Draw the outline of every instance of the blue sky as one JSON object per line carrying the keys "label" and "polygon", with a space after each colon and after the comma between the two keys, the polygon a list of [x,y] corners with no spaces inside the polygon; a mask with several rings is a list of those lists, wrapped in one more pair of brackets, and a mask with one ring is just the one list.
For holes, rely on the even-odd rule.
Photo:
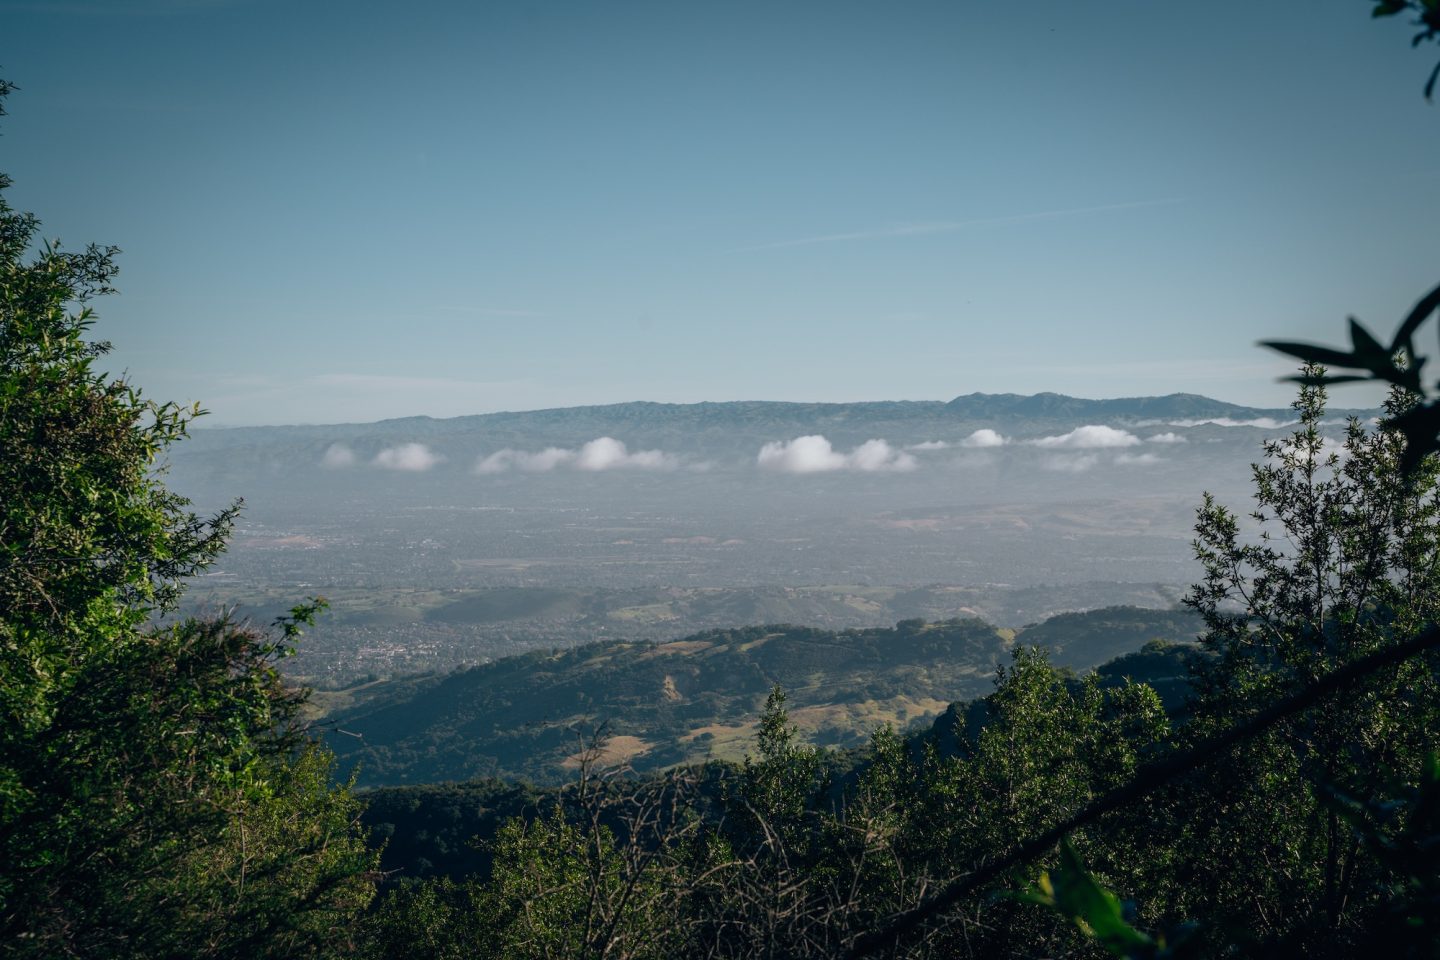
{"label": "blue sky", "polygon": [[[1253,347],[1260,336],[1339,341],[1351,312],[1386,332],[1439,275],[1440,110],[1420,94],[1437,49],[1412,50],[1400,21],[1372,22],[1364,0],[1175,3],[784,2],[395,3],[270,0],[0,0],[0,72],[19,84],[0,132],[0,166],[15,178],[10,204],[39,214],[47,237],[121,245],[121,294],[98,303],[112,362],[159,399],[201,400],[217,424],[348,421],[625,401],[943,399],[973,391],[1119,396],[1191,391],[1256,405],[1285,405],[1284,363]],[[1347,390],[1336,399],[1357,406],[1374,396]]]}

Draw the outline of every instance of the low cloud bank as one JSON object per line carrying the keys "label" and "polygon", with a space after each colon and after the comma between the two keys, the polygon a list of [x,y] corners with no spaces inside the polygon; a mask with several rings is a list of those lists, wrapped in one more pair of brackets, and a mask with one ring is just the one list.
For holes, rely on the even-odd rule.
{"label": "low cloud bank", "polygon": [[432,451],[423,443],[408,443],[383,449],[376,455],[372,462],[376,466],[383,469],[412,472],[424,472],[444,461],[444,457]]}
{"label": "low cloud bank", "polygon": [[529,472],[547,472],[559,466],[572,462],[577,455],[574,450],[553,447],[534,453],[506,448],[478,460],[474,468],[476,473],[487,475],[503,473],[513,469]]}
{"label": "low cloud bank", "polygon": [[1212,418],[1168,421],[1168,426],[1191,427],[1203,425],[1213,425],[1225,427],[1252,427],[1266,429],[1277,429],[1281,427],[1292,425],[1298,422],[1294,420],[1280,420],[1269,417],[1263,417],[1246,420],[1240,420],[1224,417]]}
{"label": "low cloud bank", "polygon": [[796,438],[787,442],[773,442],[763,445],[757,457],[757,464],[763,469],[796,474],[843,471],[874,472],[907,472],[915,469],[917,465],[916,457],[892,447],[883,439],[870,439],[848,453],[836,451],[828,439],[821,435],[810,435]]}
{"label": "low cloud bank", "polygon": [[591,441],[583,446],[577,455],[575,462],[577,469],[595,472],[613,469],[670,470],[679,465],[676,457],[658,450],[629,452],[624,443],[609,437],[602,437]]}
{"label": "low cloud bank", "polygon": [[475,465],[474,472],[484,475],[500,474],[513,470],[536,473],[548,472],[561,467],[588,472],[601,472],[615,469],[654,470],[675,470],[679,465],[679,457],[657,450],[629,451],[625,443],[610,437],[600,437],[588,442],[577,449],[553,447],[537,452],[530,452],[506,448],[482,458]]}
{"label": "low cloud bank", "polygon": [[1138,437],[1124,430],[1102,425],[1085,425],[1061,435],[1040,438],[1029,442],[1038,447],[1054,449],[1100,449],[1128,447],[1138,445],[1142,442]]}
{"label": "low cloud bank", "polygon": [[[1174,431],[1154,433],[1143,439],[1125,429],[1089,423],[1062,434],[1023,440],[1012,439],[991,428],[976,429],[967,437],[954,441],[930,440],[899,447],[881,439],[870,439],[848,451],[838,449],[821,433],[763,444],[753,463],[762,470],[793,474],[841,472],[874,473],[903,473],[919,469],[919,454],[945,450],[991,451],[1017,444],[1042,449],[1048,454],[1040,460],[1041,469],[1074,473],[1088,471],[1101,462],[1095,452],[1117,450],[1113,463],[1120,465],[1143,465],[1161,462],[1161,457],[1150,453],[1118,453],[1144,444],[1173,445],[1189,443],[1186,437]],[[615,437],[601,436],[574,448],[554,446],[532,451],[508,447],[478,458],[471,469],[478,475],[495,475],[509,472],[544,473],[560,470],[594,473],[618,470],[651,471],[706,470],[715,464],[656,449],[632,450]],[[427,472],[447,459],[424,443],[412,442],[385,447],[367,462],[375,468],[412,473]],[[366,462],[347,442],[330,443],[318,462],[325,469],[347,469]],[[1255,426],[1275,420],[1231,421],[1234,425]],[[963,458],[983,455],[969,451],[958,455]]]}
{"label": "low cloud bank", "polygon": [[991,448],[1003,446],[1007,442],[1004,436],[992,429],[982,428],[975,431],[961,442],[961,446],[974,449],[979,448]]}
{"label": "low cloud bank", "polygon": [[341,469],[353,466],[357,461],[357,457],[351,448],[344,444],[337,442],[330,445],[326,450],[321,461],[322,466],[329,469]]}

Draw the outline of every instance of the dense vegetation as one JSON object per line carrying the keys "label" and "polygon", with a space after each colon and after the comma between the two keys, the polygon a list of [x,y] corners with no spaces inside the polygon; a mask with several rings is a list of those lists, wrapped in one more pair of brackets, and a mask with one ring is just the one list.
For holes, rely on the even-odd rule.
{"label": "dense vegetation", "polygon": [[1203,630],[1202,620],[1191,609],[1158,610],[1123,606],[1058,614],[1039,623],[1027,625],[1014,637],[1017,645],[1043,647],[1054,665],[1086,670],[1136,651],[1152,641],[1187,642],[1194,640]]}
{"label": "dense vegetation", "polygon": [[563,651],[512,657],[444,677],[393,685],[394,700],[380,688],[374,699],[329,717],[338,732],[329,739],[342,759],[359,758],[365,783],[424,782],[482,776],[519,776],[548,783],[572,778],[583,740],[603,728],[609,737],[609,758],[646,770],[726,752],[736,739],[749,739],[760,704],[775,683],[800,694],[812,721],[809,726],[823,742],[842,743],[884,721],[918,719],[934,713],[945,697],[974,690],[1004,653],[1005,639],[993,628],[977,620],[938,623],[906,622],[894,628],[835,632],[796,627],[758,627],[711,632],[664,644],[601,643]]}
{"label": "dense vegetation", "polygon": [[[541,787],[498,778],[377,788],[366,792],[362,821],[383,844],[381,868],[391,883],[404,884],[440,874],[457,881],[489,871],[491,844],[502,822],[513,817],[531,817],[552,805],[572,802],[576,772],[572,770],[559,786]],[[1099,666],[1092,680],[1102,690],[1140,681],[1151,686],[1173,713],[1184,709],[1193,660],[1206,654],[1193,644],[1151,640],[1144,648]],[[917,758],[932,750],[940,757],[960,756],[963,744],[978,735],[991,716],[991,697],[953,703],[938,718],[904,736],[906,753]],[[841,802],[871,761],[869,740],[861,747],[822,750],[815,756],[824,766],[823,803]],[[696,781],[692,806],[717,814],[724,810],[723,784],[741,769],[737,763],[713,761],[682,771]],[[1060,680],[1074,692],[1088,682],[1061,670]],[[793,721],[795,699],[787,693],[786,710]],[[806,732],[794,723],[797,739]],[[616,780],[615,785],[622,788],[629,780]],[[746,748],[753,753],[756,745],[751,740]],[[1113,611],[1096,612],[1102,619]]]}
{"label": "dense vegetation", "polygon": [[351,916],[372,898],[374,856],[361,842],[356,821],[358,803],[345,787],[332,784],[332,762],[298,728],[300,700],[273,668],[315,609],[302,605],[268,632],[224,619],[152,625],[176,603],[184,580],[209,564],[223,547],[236,508],[203,520],[163,486],[156,472],[161,457],[199,411],[146,401],[127,381],[104,377],[93,366],[107,347],[85,338],[94,317],[84,302],[110,289],[115,249],[92,246],[77,253],[37,242],[37,219],[10,209],[0,194],[0,953],[26,957],[334,955],[352,950],[354,930],[335,918]]}
{"label": "dense vegetation", "polygon": [[1203,624],[1192,612],[1109,608],[1031,625],[1017,637],[977,620],[903,621],[892,628],[834,631],[788,625],[710,631],[664,644],[606,641],[567,650],[512,657],[454,674],[367,685],[350,695],[353,702],[328,713],[329,743],[344,762],[359,760],[361,785],[417,783],[491,776],[554,784],[572,780],[583,741],[604,730],[607,761],[641,772],[709,758],[738,760],[753,747],[757,718],[767,695],[777,684],[787,691],[792,719],[811,743],[839,747],[859,746],[882,723],[901,729],[926,720],[954,700],[982,695],[1014,642],[1045,647],[1058,665],[1085,669],[1152,640],[1193,641]]}

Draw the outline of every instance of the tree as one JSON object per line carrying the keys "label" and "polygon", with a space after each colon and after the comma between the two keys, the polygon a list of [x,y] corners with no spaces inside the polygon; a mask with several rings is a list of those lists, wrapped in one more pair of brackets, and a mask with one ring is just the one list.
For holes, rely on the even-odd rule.
{"label": "tree", "polygon": [[[1103,690],[1093,675],[1077,681],[1052,666],[1041,648],[1017,648],[1010,666],[998,669],[994,692],[983,702],[984,724],[972,733],[962,730],[958,757],[930,757],[921,793],[902,842],[914,874],[923,862],[925,874],[939,881],[969,871],[973,866],[1076,812],[1097,796],[1128,780],[1143,759],[1169,745],[1169,724],[1157,694],[1144,684],[1127,684]],[[979,890],[940,935],[949,956],[1015,956],[1027,950],[1060,951],[1074,936],[1062,925],[1008,899],[996,899]],[[1139,877],[1136,835],[1144,830],[1143,818],[1113,814],[1079,842],[1102,858],[1107,877],[1133,887]]]}
{"label": "tree", "polygon": [[[39,220],[7,206],[0,176],[0,865],[0,944],[16,956],[311,956],[349,937],[334,915],[350,913],[369,900],[372,861],[357,833],[355,805],[346,788],[332,786],[330,761],[304,736],[298,713],[302,698],[283,683],[275,667],[320,605],[302,605],[267,632],[225,618],[158,625],[158,616],[172,612],[186,578],[204,568],[223,549],[238,503],[205,520],[163,485],[162,457],[201,410],[146,400],[135,386],[95,368],[109,346],[86,338],[96,318],[87,301],[111,290],[117,249],[93,245],[77,253],[38,239]],[[0,82],[0,107],[14,86]]]}
{"label": "tree", "polygon": [[786,693],[776,684],[768,695],[759,722],[757,737],[758,756],[746,755],[738,787],[738,803],[749,815],[748,828],[757,842],[763,842],[768,835],[791,833],[803,827],[806,811],[815,792],[819,766],[814,749],[802,743],[785,707]]}
{"label": "tree", "polygon": [[[1350,421],[1343,444],[1333,447],[1320,430],[1325,410],[1325,369],[1312,364],[1302,371],[1295,432],[1265,444],[1265,461],[1254,467],[1255,506],[1247,523],[1208,496],[1198,515],[1196,549],[1206,574],[1186,601],[1206,618],[1205,644],[1218,656],[1200,669],[1194,719],[1185,731],[1192,742],[1238,724],[1265,706],[1345,666],[1414,635],[1440,615],[1440,465],[1429,455],[1402,472],[1407,442],[1398,430]],[[1337,788],[1365,804],[1398,769],[1414,785],[1440,717],[1440,681],[1433,656],[1372,675],[1342,698],[1327,701],[1241,745],[1203,778],[1193,778],[1170,800],[1190,813],[1178,827],[1182,868],[1170,896],[1189,916],[1210,918],[1212,926],[1243,925],[1257,941],[1313,955],[1355,949],[1383,883],[1381,864],[1367,855],[1328,794]],[[1418,400],[1398,385],[1385,405],[1388,421],[1402,419]]]}

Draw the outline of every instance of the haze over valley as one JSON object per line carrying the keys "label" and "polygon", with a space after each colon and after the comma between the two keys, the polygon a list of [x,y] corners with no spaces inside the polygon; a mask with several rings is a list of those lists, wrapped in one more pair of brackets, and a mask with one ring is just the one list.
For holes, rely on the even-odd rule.
{"label": "haze over valley", "polygon": [[[1098,401],[1062,397],[973,394],[944,402],[631,404],[450,418],[411,418],[367,424],[201,429],[173,451],[172,484],[210,510],[243,492],[247,503],[229,552],[188,594],[193,609],[240,603],[240,613],[267,620],[306,594],[323,594],[334,606],[285,669],[322,687],[450,668],[517,653],[604,639],[666,641],[707,629],[780,622],[826,628],[883,627],[908,618],[981,617],[1000,627],[1018,628],[1056,613],[1122,604],[1156,608],[1173,607],[1198,573],[1190,546],[1194,516],[1204,490],[1240,506],[1263,438],[1285,433],[1290,411],[1242,407],[1192,395]],[[1342,437],[1345,411],[1336,411],[1324,429]]]}

